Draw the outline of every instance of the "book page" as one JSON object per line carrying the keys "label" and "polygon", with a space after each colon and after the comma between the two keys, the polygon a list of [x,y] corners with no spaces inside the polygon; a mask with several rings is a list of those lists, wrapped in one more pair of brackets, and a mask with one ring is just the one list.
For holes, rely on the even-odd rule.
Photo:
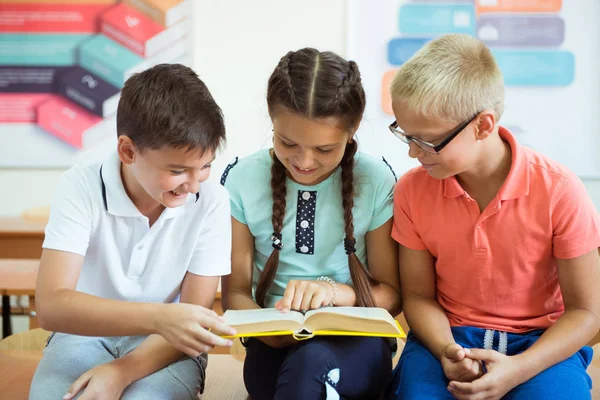
{"label": "book page", "polygon": [[375,333],[396,334],[400,332],[395,321],[388,311],[382,308],[346,307],[327,307],[305,313],[305,327],[314,332],[319,330],[334,331]]}
{"label": "book page", "polygon": [[295,330],[302,326],[304,320],[304,316],[301,312],[292,311],[284,313],[274,308],[269,308],[265,309],[237,310],[227,310],[223,316],[225,324],[235,328],[238,334],[267,332],[271,331],[288,330]]}
{"label": "book page", "polygon": [[305,318],[306,320],[312,315],[320,313],[337,314],[364,319],[383,320],[393,323],[393,319],[387,310],[382,308],[362,307],[325,307],[317,310],[313,310],[306,313]]}

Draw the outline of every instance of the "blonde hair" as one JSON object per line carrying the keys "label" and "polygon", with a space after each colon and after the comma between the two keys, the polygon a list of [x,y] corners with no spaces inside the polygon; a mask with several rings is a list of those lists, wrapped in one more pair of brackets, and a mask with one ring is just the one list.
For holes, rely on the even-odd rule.
{"label": "blonde hair", "polygon": [[499,120],[504,110],[504,86],[502,74],[489,48],[480,41],[468,35],[456,34],[448,34],[440,37],[428,43],[422,48],[397,71],[391,85],[391,95],[393,100],[400,100],[413,112],[457,123],[484,109],[492,109]]}

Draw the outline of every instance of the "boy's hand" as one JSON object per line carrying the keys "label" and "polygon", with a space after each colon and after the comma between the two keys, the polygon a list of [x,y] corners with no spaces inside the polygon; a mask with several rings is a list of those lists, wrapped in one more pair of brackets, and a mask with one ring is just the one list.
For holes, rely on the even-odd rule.
{"label": "boy's hand", "polygon": [[470,349],[466,349],[455,343],[445,346],[441,360],[442,367],[445,375],[450,381],[465,382],[470,382],[480,377],[483,373],[483,367],[481,362],[470,358],[467,356],[471,350]]}
{"label": "boy's hand", "polygon": [[448,391],[459,400],[474,400],[481,399],[492,400],[501,399],[504,395],[524,381],[524,375],[521,366],[518,361],[514,356],[507,356],[498,352],[493,350],[477,349],[472,349],[467,353],[467,357],[477,362],[485,362],[487,372],[481,377],[471,382],[465,382],[451,381],[448,386]]}
{"label": "boy's hand", "polygon": [[131,383],[125,370],[119,366],[119,359],[109,363],[100,365],[86,372],[82,375],[72,384],[63,398],[63,400],[69,400],[74,398],[78,394],[83,391],[78,400],[119,400],[123,392]]}
{"label": "boy's hand", "polygon": [[175,347],[181,351],[192,357],[198,357],[201,353],[210,351],[215,346],[225,346],[230,347],[232,344],[231,340],[220,337],[207,330],[227,335],[235,335],[235,330],[224,324],[222,318],[218,316],[215,312],[198,305],[183,303],[174,303],[170,304],[166,304],[157,317],[156,324],[156,333],[162,336]]}
{"label": "boy's hand", "polygon": [[287,312],[291,310],[306,311],[313,309],[318,309],[329,304],[333,300],[334,292],[332,286],[328,283],[323,281],[301,280],[292,280],[288,282],[283,298],[275,303],[275,308],[284,312]]}

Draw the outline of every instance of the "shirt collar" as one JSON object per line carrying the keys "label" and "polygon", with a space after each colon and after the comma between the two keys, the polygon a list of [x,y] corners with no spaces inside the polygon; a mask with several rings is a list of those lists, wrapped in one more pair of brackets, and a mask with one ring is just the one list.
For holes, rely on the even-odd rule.
{"label": "shirt collar", "polygon": [[[527,154],[518,143],[510,131],[503,127],[499,127],[499,135],[501,139],[508,143],[511,149],[511,166],[510,171],[506,179],[499,192],[499,200],[505,200],[515,199],[529,194],[529,190],[530,174],[528,166]],[[443,192],[445,197],[454,198],[465,194],[464,190],[457,180],[455,176],[450,177],[443,180]]]}
{"label": "shirt collar", "polygon": [[[102,188],[102,196],[103,204],[107,212],[116,216],[127,217],[138,217],[143,216],[129,197],[123,185],[121,174],[121,162],[116,149],[105,159],[100,168],[100,176]],[[167,219],[175,217],[192,207],[199,200],[199,193],[188,196],[184,205],[180,207],[172,208],[166,208],[161,215],[161,219]]]}

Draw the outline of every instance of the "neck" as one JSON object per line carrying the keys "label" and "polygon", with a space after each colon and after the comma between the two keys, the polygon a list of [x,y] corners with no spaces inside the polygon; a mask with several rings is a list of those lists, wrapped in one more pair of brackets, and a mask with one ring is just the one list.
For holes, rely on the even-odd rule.
{"label": "neck", "polygon": [[481,153],[479,158],[470,169],[457,175],[457,180],[468,193],[488,188],[498,190],[502,185],[509,174],[512,162],[512,152],[508,143],[504,142],[497,133],[488,139],[488,143],[483,144],[486,146]]}
{"label": "neck", "polygon": [[143,215],[152,220],[158,211],[159,215],[164,209],[165,207],[159,203],[150,196],[147,193],[138,182],[133,173],[129,165],[121,163],[121,177],[124,188],[129,198],[140,212]]}

